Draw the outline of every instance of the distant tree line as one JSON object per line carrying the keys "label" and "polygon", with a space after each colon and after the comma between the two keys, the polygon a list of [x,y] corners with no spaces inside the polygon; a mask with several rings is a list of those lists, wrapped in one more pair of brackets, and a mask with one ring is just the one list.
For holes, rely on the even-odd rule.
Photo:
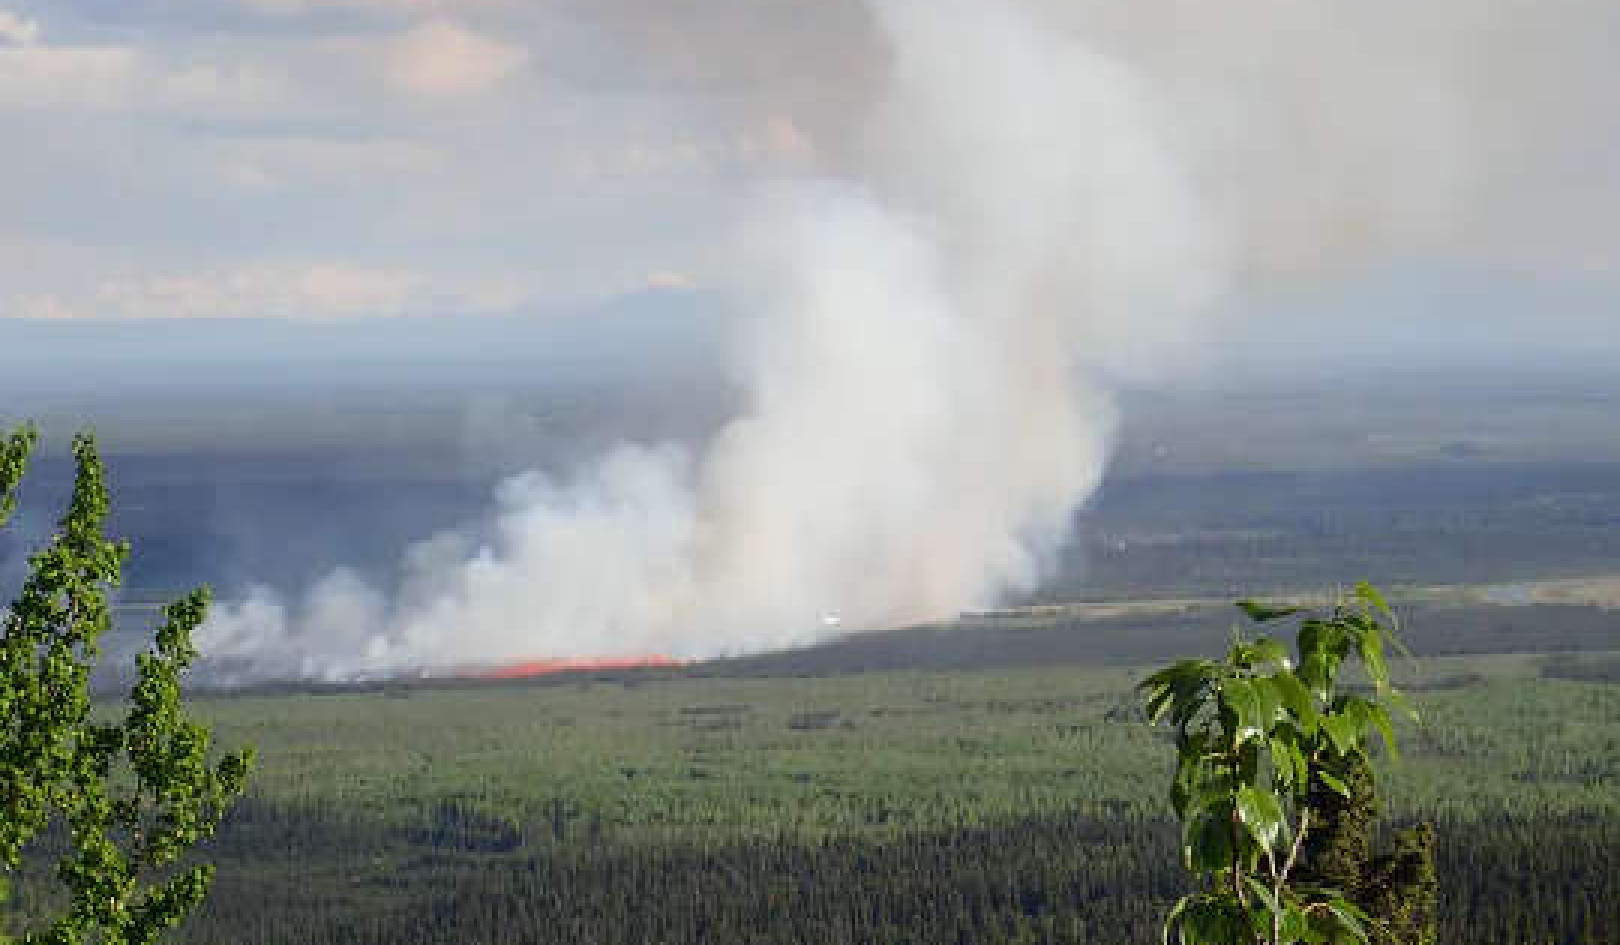
{"label": "distant tree line", "polygon": [[[979,826],[909,832],[885,839],[849,834],[810,842],[796,836],[732,842],[664,841],[633,847],[599,837],[587,821],[565,824],[548,818],[514,823],[517,837],[488,822],[446,813],[436,829],[387,827],[354,806],[281,807],[248,800],[206,849],[220,867],[215,891],[176,941],[317,945],[447,945],[472,941],[497,945],[555,942],[720,945],[767,942],[789,945],[1010,945],[1014,943],[1156,945],[1167,908],[1190,887],[1179,860],[1179,827],[1172,819],[1074,812]],[[1620,819],[1586,815],[1537,816],[1532,805],[1520,813],[1436,821],[1439,910],[1438,942],[1504,945],[1608,945],[1620,923]]]}

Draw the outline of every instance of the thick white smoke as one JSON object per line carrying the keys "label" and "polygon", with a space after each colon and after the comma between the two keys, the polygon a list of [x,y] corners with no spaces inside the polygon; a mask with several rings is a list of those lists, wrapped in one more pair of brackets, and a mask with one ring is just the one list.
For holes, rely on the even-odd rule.
{"label": "thick white smoke", "polygon": [[704,657],[806,642],[827,631],[821,615],[837,610],[847,631],[944,616],[1032,585],[1043,575],[1075,509],[1099,483],[1113,423],[1105,380],[1165,365],[1195,343],[1197,320],[1219,290],[1224,267],[1162,116],[1128,69],[989,0],[874,0],[874,12],[895,53],[889,89],[869,129],[875,168],[860,180],[789,183],[762,192],[739,249],[740,291],[746,303],[734,350],[745,407],[700,456],[675,448],[619,447],[583,476],[565,481],[527,473],[502,487],[495,533],[481,545],[451,534],[426,541],[407,554],[401,593],[389,600],[349,573],[332,574],[293,604],[265,592],[219,610],[202,633],[205,652],[250,666],[252,675],[342,678],[519,658],[652,654]]}

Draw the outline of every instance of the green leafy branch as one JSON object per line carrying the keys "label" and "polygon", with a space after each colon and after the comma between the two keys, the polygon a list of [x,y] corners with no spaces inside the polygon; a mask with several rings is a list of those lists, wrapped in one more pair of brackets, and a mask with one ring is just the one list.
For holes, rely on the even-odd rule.
{"label": "green leafy branch", "polygon": [[[1242,601],[1238,605],[1252,622],[1262,624],[1297,617],[1297,658],[1273,638],[1235,639],[1224,660],[1184,660],[1153,674],[1140,684],[1151,722],[1167,721],[1175,727],[1178,758],[1170,797],[1183,826],[1182,853],[1185,866],[1203,878],[1202,888],[1178,901],[1166,920],[1163,939],[1187,945],[1280,945],[1297,942],[1367,942],[1377,924],[1345,890],[1300,880],[1307,835],[1322,826],[1314,801],[1324,789],[1347,799],[1353,793],[1345,774],[1364,765],[1374,732],[1393,755],[1397,749],[1390,712],[1417,716],[1389,679],[1385,649],[1400,646],[1393,612],[1374,588],[1361,582],[1354,592],[1323,613]],[[1373,687],[1368,696],[1345,691],[1336,686],[1340,671],[1351,658],[1359,663]]]}
{"label": "green leafy branch", "polygon": [[[233,751],[210,765],[210,733],[182,710],[180,680],[198,654],[190,639],[206,613],[208,594],[201,589],[166,607],[152,648],[137,657],[137,675],[124,719],[111,723],[96,721],[88,684],[102,638],[111,625],[110,590],[119,583],[127,546],[103,535],[109,504],[103,469],[93,438],[81,434],[73,443],[76,473],[72,495],[55,537],[30,559],[31,571],[0,625],[0,881],[22,867],[25,847],[57,817],[67,828],[70,850],[56,866],[71,899],[65,913],[24,934],[22,941],[62,945],[90,941],[127,945],[151,943],[201,903],[212,874],[207,864],[175,869],[179,857],[215,829],[228,807],[244,791],[252,751]],[[15,493],[37,435],[25,427],[0,444],[0,525],[14,507]]]}

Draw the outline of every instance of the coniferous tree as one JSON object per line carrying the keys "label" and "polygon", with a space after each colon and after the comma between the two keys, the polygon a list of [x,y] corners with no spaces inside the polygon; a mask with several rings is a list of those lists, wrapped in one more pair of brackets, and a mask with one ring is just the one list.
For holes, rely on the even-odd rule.
{"label": "coniferous tree", "polygon": [[1436,906],[1438,887],[1434,862],[1435,833],[1428,823],[1397,833],[1391,851],[1374,857],[1372,840],[1380,817],[1373,770],[1364,755],[1355,755],[1337,760],[1329,770],[1345,790],[1343,794],[1317,777],[1306,800],[1317,828],[1304,839],[1299,873],[1301,881],[1343,890],[1376,922],[1374,940],[1391,945],[1433,945],[1437,938]]}

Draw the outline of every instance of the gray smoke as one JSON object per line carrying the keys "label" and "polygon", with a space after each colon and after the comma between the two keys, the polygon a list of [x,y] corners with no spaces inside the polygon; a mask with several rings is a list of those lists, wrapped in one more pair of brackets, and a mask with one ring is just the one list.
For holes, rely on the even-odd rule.
{"label": "gray smoke", "polygon": [[[334,573],[293,602],[264,590],[219,611],[203,630],[205,652],[250,667],[248,675],[344,678],[521,658],[655,654],[700,658],[805,643],[827,634],[835,611],[845,632],[951,615],[1036,585],[1051,562],[1073,513],[1100,481],[1114,423],[1108,388],[1179,369],[1206,343],[1205,325],[1230,285],[1259,271],[1306,269],[1393,242],[1417,246],[1438,233],[1453,201],[1458,112],[1447,91],[1362,72],[1341,56],[1347,37],[1286,4],[1269,4],[1298,40],[1286,56],[1253,48],[1261,39],[1179,4],[1189,22],[1209,22],[1209,40],[1172,57],[1145,21],[1087,10],[1084,29],[1061,29],[1051,11],[989,0],[872,0],[870,8],[889,49],[882,90],[852,154],[824,164],[857,171],[759,188],[734,248],[740,317],[731,354],[744,409],[697,455],[679,446],[622,445],[574,478],[525,473],[502,486],[492,536],[438,535],[408,551],[400,593],[388,598],[349,572]],[[1336,118],[1300,102],[1314,73],[1327,104],[1342,109],[1343,134],[1326,126]],[[1401,138],[1421,152],[1410,175],[1374,143]],[[1106,54],[1078,39],[1090,30],[1108,38]],[[1227,65],[1254,73],[1212,83]],[[1313,150],[1335,140],[1360,151]]]}

